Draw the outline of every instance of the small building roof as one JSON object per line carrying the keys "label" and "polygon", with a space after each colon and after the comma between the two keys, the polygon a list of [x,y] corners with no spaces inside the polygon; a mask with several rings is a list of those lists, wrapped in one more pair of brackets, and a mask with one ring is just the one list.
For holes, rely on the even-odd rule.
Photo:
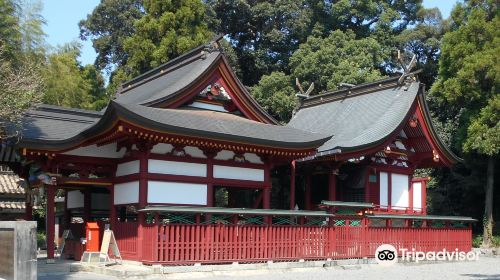
{"label": "small building roof", "polygon": [[9,171],[0,171],[0,195],[10,195],[14,194],[17,195],[21,195],[25,193],[25,189],[18,184],[21,180],[18,175],[13,172]]}

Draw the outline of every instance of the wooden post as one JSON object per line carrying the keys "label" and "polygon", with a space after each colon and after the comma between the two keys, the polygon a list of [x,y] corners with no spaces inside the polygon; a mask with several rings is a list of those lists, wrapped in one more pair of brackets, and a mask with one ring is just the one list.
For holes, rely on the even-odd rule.
{"label": "wooden post", "polygon": [[84,205],[83,218],[85,223],[90,222],[91,216],[91,190],[88,188],[83,191],[84,195]]}
{"label": "wooden post", "polygon": [[426,190],[427,180],[422,180],[421,189],[422,196],[421,201],[421,205],[423,214],[426,215],[427,213],[426,193]]}
{"label": "wooden post", "polygon": [[390,172],[386,173],[388,174],[388,208],[387,208],[390,213],[392,210],[392,173],[388,173]]}
{"label": "wooden post", "polygon": [[263,209],[270,209],[271,190],[271,188],[269,187],[265,187],[263,190]]}
{"label": "wooden post", "polygon": [[328,183],[329,181],[328,196],[328,200],[333,201],[337,201],[336,194],[337,178],[335,173],[333,173],[333,171],[329,174]]}
{"label": "wooden post", "polygon": [[[213,175],[213,161],[214,157],[218,154],[218,151],[212,150],[204,150],[204,153],[207,158],[207,207],[214,207],[214,194]],[[206,215],[205,216],[205,221],[208,222],[211,220],[212,215],[208,214]]]}
{"label": "wooden post", "polygon": [[[139,199],[138,208],[141,209],[145,208],[147,204],[147,193],[148,183],[147,179],[148,169],[148,150],[149,149],[145,148],[140,150],[139,165],[140,166],[139,173]],[[144,228],[146,221],[145,217],[146,213],[142,212],[138,212],[138,232],[137,257],[137,261],[142,261],[143,257],[144,245],[143,247],[144,239]]]}
{"label": "wooden post", "polygon": [[114,204],[114,196],[115,188],[114,184],[110,186],[110,209],[110,213],[109,217],[110,221],[110,225],[111,229],[115,230],[116,226],[117,218],[117,214],[116,207]]}
{"label": "wooden post", "polygon": [[306,176],[305,189],[305,206],[306,210],[310,210],[312,209],[311,202],[311,174],[307,174]]}
{"label": "wooden post", "polygon": [[47,236],[46,234],[47,256],[47,262],[51,264],[54,260],[54,254],[55,246],[54,248],[55,230],[55,186],[49,185],[45,185],[46,189],[47,196],[46,211],[47,222],[46,226],[46,230]]}
{"label": "wooden post", "polygon": [[294,210],[295,209],[296,201],[295,203],[296,181],[296,162],[294,159],[291,164],[290,186],[290,210]]}

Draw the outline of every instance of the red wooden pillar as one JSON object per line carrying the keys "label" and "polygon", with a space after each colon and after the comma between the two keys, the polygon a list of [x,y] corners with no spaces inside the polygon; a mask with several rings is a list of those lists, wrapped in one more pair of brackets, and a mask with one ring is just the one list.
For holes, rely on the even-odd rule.
{"label": "red wooden pillar", "polygon": [[409,175],[408,178],[408,208],[410,209],[408,209],[411,214],[413,214],[415,211],[413,203],[413,197],[414,187],[413,189],[412,175]]}
{"label": "red wooden pillar", "polygon": [[388,204],[388,211],[391,211],[392,209],[392,173],[390,173],[388,172]]}
{"label": "red wooden pillar", "polygon": [[332,201],[336,201],[337,200],[336,195],[337,179],[336,175],[333,171],[329,174],[328,183],[329,181],[328,196],[328,200]]}
{"label": "red wooden pillar", "polygon": [[[206,155],[207,159],[207,207],[214,207],[214,194],[213,175],[213,160],[215,156],[216,156],[218,152],[217,151],[209,150],[205,150],[204,153]],[[205,215],[205,218],[206,222],[210,221],[211,217],[210,213],[209,215]]]}
{"label": "red wooden pillar", "polygon": [[54,253],[55,247],[54,249],[55,231],[55,186],[49,185],[45,185],[47,194],[46,213],[46,234],[47,256],[47,262],[51,264],[54,260]]}
{"label": "red wooden pillar", "polygon": [[426,195],[426,190],[427,180],[423,180],[422,182],[421,189],[422,198],[421,199],[421,205],[424,216],[425,215],[427,214],[427,210]]}
{"label": "red wooden pillar", "polygon": [[109,213],[110,225],[111,229],[115,230],[117,219],[117,215],[116,208],[114,204],[114,194],[115,188],[114,184],[110,186],[110,215]]}
{"label": "red wooden pillar", "polygon": [[264,169],[264,184],[265,186],[263,190],[263,209],[270,209],[271,193],[272,184],[271,179],[270,172],[271,167],[269,163],[269,159],[266,159],[266,161]]}
{"label": "red wooden pillar", "polygon": [[294,211],[296,203],[295,198],[295,192],[296,182],[296,162],[294,159],[291,164],[290,186],[290,209]]}
{"label": "red wooden pillar", "polygon": [[91,190],[87,188],[83,191],[84,195],[84,205],[83,218],[85,223],[90,222],[91,218]]}
{"label": "red wooden pillar", "polygon": [[290,167],[290,210],[294,210],[295,208],[295,181],[296,163],[294,159]]}
{"label": "red wooden pillar", "polygon": [[[148,169],[148,151],[149,150],[145,149],[141,151],[139,161],[140,161],[139,178],[139,199],[138,208],[141,209],[145,208],[147,204],[147,193],[148,183],[147,179]],[[138,233],[137,260],[142,261],[143,257],[144,245],[143,247],[144,239],[144,228],[146,221],[145,217],[146,213],[142,212],[138,212]]]}
{"label": "red wooden pillar", "polygon": [[271,190],[271,188],[269,187],[265,187],[263,190],[263,209],[270,209]]}
{"label": "red wooden pillar", "polygon": [[30,195],[27,191],[26,193],[25,200],[25,212],[24,219],[27,221],[31,221],[33,218],[32,207],[32,203]]}
{"label": "red wooden pillar", "polygon": [[312,209],[311,202],[311,175],[309,174],[306,175],[305,188],[305,206],[306,210],[310,210]]}

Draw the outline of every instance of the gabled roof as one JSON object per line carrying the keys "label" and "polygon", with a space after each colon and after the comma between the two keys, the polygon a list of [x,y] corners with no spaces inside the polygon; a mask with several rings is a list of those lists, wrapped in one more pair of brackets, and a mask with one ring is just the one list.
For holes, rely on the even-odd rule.
{"label": "gabled roof", "polygon": [[371,88],[370,92],[359,91],[353,94],[357,89],[346,90],[312,97],[307,99],[289,123],[288,126],[295,128],[312,132],[322,132],[333,137],[318,149],[319,153],[339,149],[343,152],[359,149],[382,142],[401,125],[409,113],[413,105],[419,90],[419,82],[414,82],[407,86],[402,86],[395,84],[375,85],[375,89]]}
{"label": "gabled roof", "polygon": [[223,36],[219,36],[207,45],[202,45],[129,81],[123,84],[117,94],[116,101],[122,104],[127,104],[142,105],[151,107],[174,108],[179,106],[178,101],[188,101],[193,98],[194,91],[199,87],[201,82],[207,82],[211,75],[218,71],[224,77],[225,81],[232,89],[234,101],[237,105],[244,108],[238,108],[244,112],[251,112],[249,118],[263,122],[277,124],[277,121],[268,114],[253,98],[242,83],[241,83],[232,70],[224,54],[223,50],[219,47],[218,42]]}
{"label": "gabled roof", "polygon": [[417,81],[408,77],[404,83],[398,84],[399,77],[394,77],[341,90],[310,97],[304,100],[301,106],[287,126],[316,133],[320,132],[333,137],[318,148],[318,152],[314,158],[336,154],[348,154],[376,149],[382,150],[385,144],[398,135],[418,109],[424,112],[425,129],[431,137],[426,140],[445,157],[445,164],[451,164],[461,160],[439,140],[433,127],[425,100],[423,85]]}
{"label": "gabled roof", "polygon": [[[53,151],[58,151],[75,147],[87,140],[104,133],[119,121],[130,123],[148,130],[178,135],[223,141],[231,141],[253,145],[266,146],[288,149],[309,149],[317,147],[327,140],[328,136],[301,131],[290,127],[266,124],[226,113],[203,110],[169,109],[156,108],[139,105],[123,104],[113,100],[108,106],[104,114],[97,122],[93,119],[85,121],[83,125],[66,134],[54,128],[48,129],[49,118],[45,117],[41,120],[36,120],[27,126],[20,146],[27,146],[33,149],[45,149]],[[56,137],[46,138],[46,129],[58,133]],[[69,123],[76,123],[72,120],[67,122],[69,130]]]}

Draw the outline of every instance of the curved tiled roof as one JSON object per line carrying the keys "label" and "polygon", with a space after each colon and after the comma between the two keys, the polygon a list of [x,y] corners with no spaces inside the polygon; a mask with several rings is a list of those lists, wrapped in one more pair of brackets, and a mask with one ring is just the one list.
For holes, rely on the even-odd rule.
{"label": "curved tiled roof", "polygon": [[[316,133],[322,132],[333,137],[317,149],[320,153],[337,149],[344,151],[359,149],[378,143],[384,140],[400,126],[407,116],[416,99],[420,86],[418,82],[414,82],[409,85],[395,85],[377,90],[366,94],[351,95],[325,95],[306,101],[305,106],[299,110],[287,126]],[[308,103],[318,102],[308,107]],[[321,101],[329,98],[330,101]]]}
{"label": "curved tiled roof", "polygon": [[[43,118],[32,122],[25,132],[20,145],[38,149],[63,150],[72,147],[81,142],[104,131],[115,123],[117,119],[125,120],[143,127],[167,133],[181,134],[186,136],[207,138],[224,141],[236,141],[254,145],[275,146],[279,148],[299,149],[306,148],[316,148],[329,138],[328,136],[303,131],[285,126],[266,124],[228,113],[203,110],[168,109],[149,107],[140,105],[124,104],[112,100],[108,106],[104,114],[99,120],[93,119],[86,121],[84,125],[77,125],[71,130],[71,123],[76,121],[68,111],[64,121],[68,125],[60,128],[55,125],[50,125],[50,121],[56,123],[62,121],[58,119]],[[56,135],[50,138],[46,137],[47,129]]]}

